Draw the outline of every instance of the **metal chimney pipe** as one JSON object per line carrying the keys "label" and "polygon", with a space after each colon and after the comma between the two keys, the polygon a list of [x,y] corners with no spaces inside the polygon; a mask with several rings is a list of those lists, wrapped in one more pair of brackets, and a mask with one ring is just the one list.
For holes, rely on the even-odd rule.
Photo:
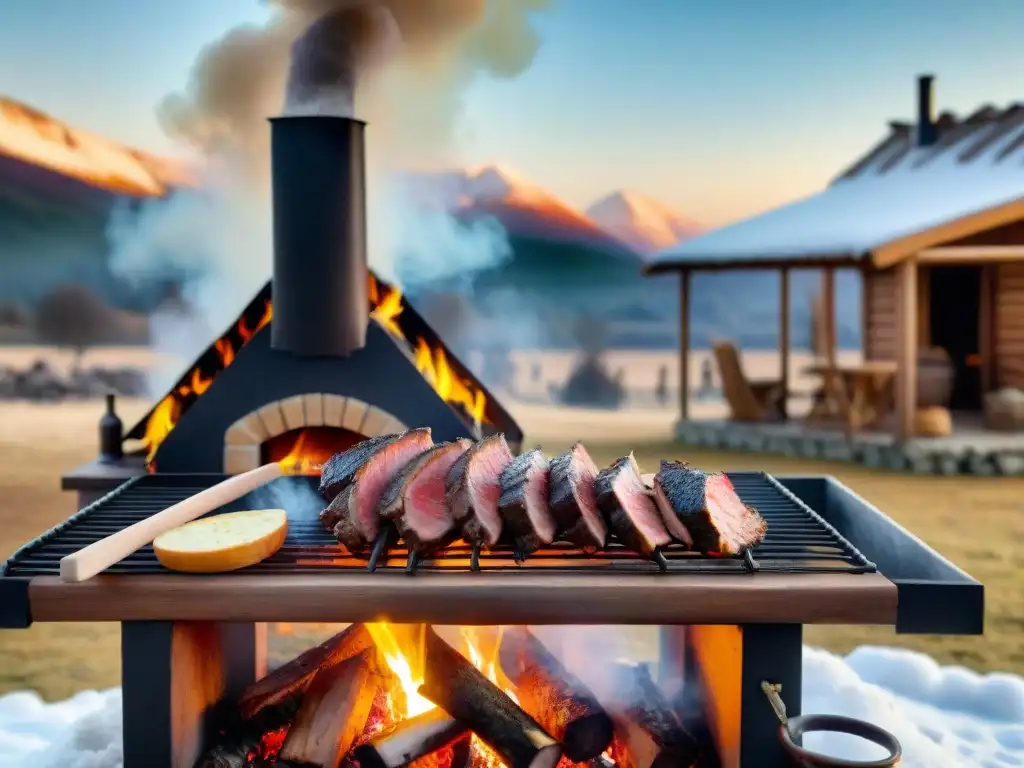
{"label": "metal chimney pipe", "polygon": [[933,112],[933,87],[934,76],[929,74],[918,76],[917,119],[917,146],[926,147],[933,145],[937,140],[938,134]]}
{"label": "metal chimney pipe", "polygon": [[273,262],[271,347],[305,357],[343,357],[365,346],[369,311],[366,236],[365,123],[351,118],[332,116],[284,116],[271,119],[271,148],[274,258]]}

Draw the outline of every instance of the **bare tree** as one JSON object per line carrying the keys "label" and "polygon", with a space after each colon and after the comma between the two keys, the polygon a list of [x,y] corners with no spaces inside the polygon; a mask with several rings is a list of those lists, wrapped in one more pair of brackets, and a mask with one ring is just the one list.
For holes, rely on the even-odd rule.
{"label": "bare tree", "polygon": [[36,308],[35,319],[36,334],[41,342],[70,349],[75,353],[73,368],[77,371],[82,357],[87,349],[102,340],[111,320],[111,311],[94,293],[84,286],[70,284],[58,287],[41,299]]}

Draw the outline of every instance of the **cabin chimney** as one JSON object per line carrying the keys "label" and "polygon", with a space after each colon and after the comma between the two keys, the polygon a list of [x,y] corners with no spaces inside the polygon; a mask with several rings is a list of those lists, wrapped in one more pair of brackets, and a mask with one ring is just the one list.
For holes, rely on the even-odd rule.
{"label": "cabin chimney", "polygon": [[273,317],[271,325],[271,347],[303,357],[343,357],[365,346],[368,318],[365,188],[365,123],[351,118],[332,116],[284,116],[271,119],[271,150],[274,254],[272,287]]}
{"label": "cabin chimney", "polygon": [[917,111],[917,147],[927,147],[933,145],[937,139],[937,128],[933,114],[933,75],[927,74],[918,77]]}

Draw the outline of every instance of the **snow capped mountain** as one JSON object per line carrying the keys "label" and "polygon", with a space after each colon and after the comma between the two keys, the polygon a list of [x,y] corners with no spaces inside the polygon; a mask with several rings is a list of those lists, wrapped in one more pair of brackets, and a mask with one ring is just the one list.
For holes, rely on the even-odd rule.
{"label": "snow capped mountain", "polygon": [[616,191],[598,200],[586,210],[586,214],[601,227],[641,253],[650,254],[689,238],[702,231],[702,227],[694,221],[687,219],[658,200],[633,191]]}
{"label": "snow capped mountain", "polygon": [[190,183],[193,176],[182,163],[125,147],[113,141],[73,127],[29,106],[7,98],[0,98],[0,157],[47,170],[114,194],[141,197],[163,196],[171,188]]}
{"label": "snow capped mountain", "polygon": [[493,164],[435,172],[405,174],[397,180],[416,204],[443,208],[465,218],[488,215],[498,220],[513,237],[532,238],[577,244],[621,259],[636,260],[639,255],[635,250],[592,220],[589,216],[507,166]]}

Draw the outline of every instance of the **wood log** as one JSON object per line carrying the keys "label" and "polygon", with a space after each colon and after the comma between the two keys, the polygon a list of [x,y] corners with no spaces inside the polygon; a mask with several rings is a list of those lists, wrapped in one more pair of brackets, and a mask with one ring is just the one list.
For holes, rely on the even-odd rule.
{"label": "wood log", "polygon": [[616,716],[622,718],[645,734],[653,744],[651,759],[638,761],[653,768],[685,768],[696,765],[700,754],[697,742],[684,726],[679,716],[653,679],[645,666],[619,663],[611,666],[617,705],[609,705]]}
{"label": "wood log", "polygon": [[361,768],[400,768],[422,758],[444,749],[468,735],[468,729],[439,707],[407,720],[382,732],[366,743],[356,747],[353,754]]}
{"label": "wood log", "polygon": [[[363,624],[354,624],[317,646],[306,651],[251,685],[243,693],[238,702],[239,714],[243,720],[250,720],[266,707],[280,704],[303,693],[320,670],[332,667],[374,646],[373,639]],[[296,704],[292,709],[292,715],[298,709]]]}
{"label": "wood log", "polygon": [[580,680],[570,673],[554,655],[525,627],[512,627],[505,630],[501,640],[498,657],[502,671],[516,688],[516,694],[523,709],[533,717],[556,739],[562,743],[566,755],[572,762],[583,762],[597,758],[607,749],[613,739],[613,721],[595,697]]}
{"label": "wood log", "polygon": [[489,680],[464,657],[429,628],[425,640],[425,674],[420,693],[461,722],[502,758],[508,768],[554,768],[563,754],[560,745],[529,715],[514,701]]}
{"label": "wood log", "polygon": [[379,675],[373,650],[366,650],[350,659],[317,673],[306,692],[303,702],[288,732],[277,758],[277,766],[292,768],[336,768],[365,730],[370,711],[383,680]]}

